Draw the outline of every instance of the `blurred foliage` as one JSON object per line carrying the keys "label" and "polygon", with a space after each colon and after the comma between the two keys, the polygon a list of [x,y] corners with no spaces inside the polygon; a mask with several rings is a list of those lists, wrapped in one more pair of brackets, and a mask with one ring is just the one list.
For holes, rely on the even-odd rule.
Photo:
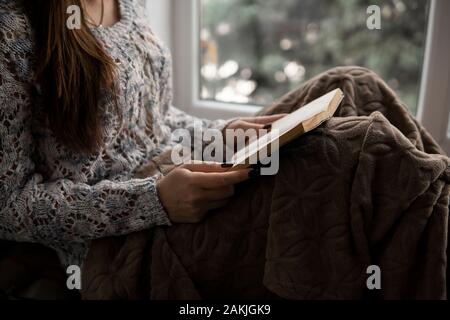
{"label": "blurred foliage", "polygon": [[[310,78],[332,67],[343,65],[358,65],[373,69],[399,94],[412,111],[416,111],[424,53],[429,2],[424,0],[244,0],[201,0],[202,34],[202,98],[226,101],[266,105]],[[365,24],[368,18],[367,7],[374,4],[380,6],[382,18],[382,30],[369,30]]]}

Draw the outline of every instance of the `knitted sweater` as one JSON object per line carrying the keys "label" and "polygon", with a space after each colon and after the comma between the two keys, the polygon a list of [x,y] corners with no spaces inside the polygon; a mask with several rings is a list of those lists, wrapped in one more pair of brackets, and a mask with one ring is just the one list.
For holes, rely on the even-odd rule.
{"label": "knitted sweater", "polygon": [[134,172],[171,145],[170,139],[172,131],[179,128],[191,128],[197,120],[205,128],[223,128],[226,122],[201,120],[191,117],[171,105],[171,61],[168,53],[150,29],[140,0],[119,0],[121,19],[114,26],[107,28],[92,28],[93,33],[117,64],[119,91],[118,101],[122,119],[114,111],[112,98],[105,96],[99,102],[104,111],[105,135],[104,146],[95,154],[87,156],[70,151],[58,142],[44,119],[45,105],[39,95],[39,85],[33,82],[34,59],[35,53],[33,31],[25,14],[20,0],[0,0],[0,239],[23,242],[39,243],[55,249],[64,265],[82,265],[91,240],[111,236],[118,236],[171,224],[159,199],[155,185],[157,176],[144,179],[134,179]]}

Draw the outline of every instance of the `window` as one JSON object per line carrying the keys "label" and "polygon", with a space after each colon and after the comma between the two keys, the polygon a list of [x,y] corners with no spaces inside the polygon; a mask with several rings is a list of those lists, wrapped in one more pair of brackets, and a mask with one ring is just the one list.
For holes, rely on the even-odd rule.
{"label": "window", "polygon": [[[342,65],[358,65],[373,69],[394,88],[414,113],[417,109],[424,53],[425,49],[429,1],[419,0],[391,0],[387,1],[347,0],[208,0],[200,0],[200,82],[199,93],[200,99],[242,104],[268,105],[275,99],[298,86],[303,82],[332,67]],[[371,3],[378,3],[381,10],[381,30],[369,30],[367,26],[368,13],[367,9]]]}
{"label": "window", "polygon": [[[450,0],[230,0],[172,0],[172,49],[174,60],[175,105],[195,115],[213,119],[252,115],[266,105],[309,78],[336,65],[355,64],[371,68],[381,75],[400,95],[404,101],[441,145],[450,153],[450,60],[450,38],[447,33],[450,28]],[[369,31],[366,27],[367,7],[373,4],[380,5],[382,17],[382,30]]]}

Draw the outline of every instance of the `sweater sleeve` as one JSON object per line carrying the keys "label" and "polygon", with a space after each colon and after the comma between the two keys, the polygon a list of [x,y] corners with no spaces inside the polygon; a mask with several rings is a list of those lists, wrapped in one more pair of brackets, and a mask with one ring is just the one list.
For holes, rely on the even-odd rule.
{"label": "sweater sleeve", "polygon": [[[0,220],[0,238],[20,242],[32,242],[50,245],[69,242],[74,243],[110,236],[119,236],[161,225],[171,225],[167,215],[159,200],[155,184],[157,177],[131,180],[123,182],[101,181],[94,185],[79,183],[66,179],[46,181],[40,173],[36,171],[33,157],[35,145],[31,131],[32,105],[32,83],[24,76],[29,66],[31,54],[27,52],[27,43],[19,44],[11,38],[4,37],[0,46]],[[0,24],[0,32],[5,31],[5,25]]]}

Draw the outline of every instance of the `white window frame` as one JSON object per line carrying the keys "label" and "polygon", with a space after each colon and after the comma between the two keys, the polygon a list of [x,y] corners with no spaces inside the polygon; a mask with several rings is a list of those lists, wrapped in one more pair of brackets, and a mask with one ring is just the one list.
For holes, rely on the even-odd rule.
{"label": "white window frame", "polygon": [[[261,110],[260,106],[226,103],[199,99],[199,70],[200,66],[199,45],[200,9],[198,0],[171,0],[172,8],[171,12],[172,26],[172,53],[174,60],[174,87],[175,91],[174,104],[178,107],[194,115],[210,119],[227,118],[242,116],[250,116]],[[450,116],[450,38],[448,34],[450,30],[450,0],[431,0],[431,6],[421,85],[417,118],[450,155],[450,138],[447,134]]]}
{"label": "white window frame", "polygon": [[224,103],[215,101],[208,101],[199,99],[199,70],[200,66],[199,45],[200,20],[199,9],[199,1],[195,0],[172,0],[173,36],[172,44],[173,46],[172,54],[174,59],[174,104],[178,107],[194,115],[205,118],[216,119],[226,119],[241,116],[251,116],[262,109],[262,107],[249,105]]}
{"label": "white window frame", "polygon": [[157,36],[172,50],[172,36],[173,32],[172,27],[172,0],[146,0],[146,9],[150,24],[152,29]]}
{"label": "white window frame", "polygon": [[432,0],[431,6],[423,71],[417,118],[445,150],[450,155],[450,138],[448,134],[450,115],[450,35],[449,37],[450,27],[450,1],[446,0]]}

